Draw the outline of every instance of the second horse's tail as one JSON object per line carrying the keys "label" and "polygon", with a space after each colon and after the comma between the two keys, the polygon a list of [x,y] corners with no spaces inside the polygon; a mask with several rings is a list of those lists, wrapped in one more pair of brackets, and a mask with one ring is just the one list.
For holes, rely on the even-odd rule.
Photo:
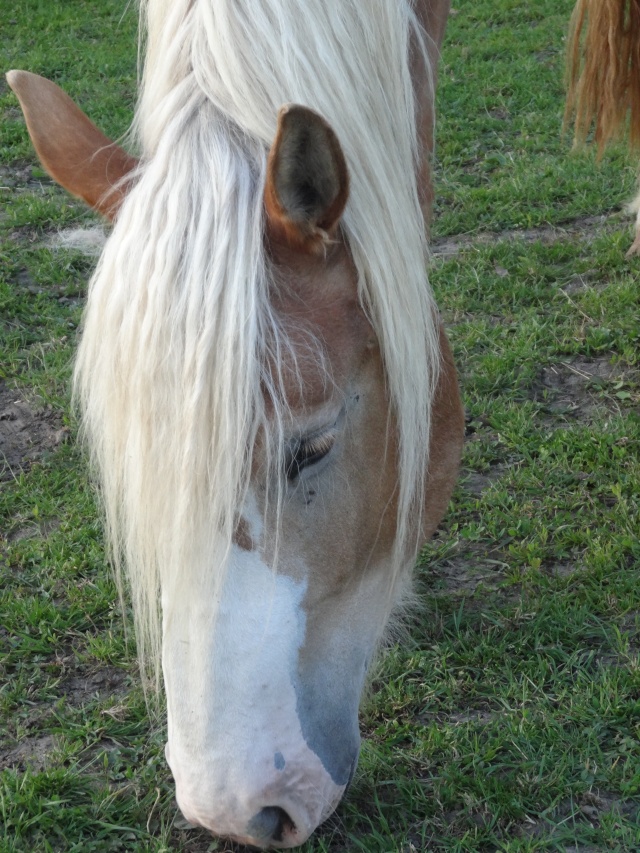
{"label": "second horse's tail", "polygon": [[640,0],[577,0],[571,19],[567,52],[567,80],[568,88],[565,124],[569,124],[572,118],[576,144],[585,142],[593,127],[593,138],[601,154],[609,141],[623,131],[629,115],[630,143],[640,148]]}

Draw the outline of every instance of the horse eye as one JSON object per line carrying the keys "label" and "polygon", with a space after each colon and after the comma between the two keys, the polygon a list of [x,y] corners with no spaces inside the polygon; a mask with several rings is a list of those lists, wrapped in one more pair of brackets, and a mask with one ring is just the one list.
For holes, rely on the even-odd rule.
{"label": "horse eye", "polygon": [[287,455],[285,461],[285,471],[288,480],[293,481],[298,477],[302,470],[315,464],[327,455],[333,446],[334,438],[331,434],[330,436],[322,436],[312,439],[304,439],[298,440]]}

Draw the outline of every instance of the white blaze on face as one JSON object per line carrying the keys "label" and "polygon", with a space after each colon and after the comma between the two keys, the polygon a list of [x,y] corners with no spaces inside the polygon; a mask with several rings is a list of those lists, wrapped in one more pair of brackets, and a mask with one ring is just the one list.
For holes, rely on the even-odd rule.
{"label": "white blaze on face", "polygon": [[[333,811],[346,787],[335,783],[316,754],[305,741],[298,716],[295,686],[299,651],[305,639],[305,615],[302,605],[306,584],[278,574],[262,562],[258,551],[246,551],[234,544],[215,621],[211,619],[212,606],[206,601],[192,601],[165,619],[163,662],[168,712],[167,757],[176,782],[178,803],[186,817],[218,834],[258,841],[255,818],[264,809],[283,809],[295,826],[276,846],[297,846]],[[261,521],[257,508],[247,507],[246,519],[255,542],[259,540]]]}

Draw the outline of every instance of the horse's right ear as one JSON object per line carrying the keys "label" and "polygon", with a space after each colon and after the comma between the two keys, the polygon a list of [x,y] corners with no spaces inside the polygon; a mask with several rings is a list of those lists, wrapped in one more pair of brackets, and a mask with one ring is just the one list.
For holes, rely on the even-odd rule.
{"label": "horse's right ear", "polygon": [[7,73],[7,82],[18,98],[23,111],[30,136],[42,165],[55,181],[71,193],[83,199],[92,207],[111,220],[115,217],[128,189],[127,177],[136,169],[137,161],[102,133],[56,84],[36,74],[15,70]]}
{"label": "horse's right ear", "polygon": [[349,183],[346,160],[336,134],[322,116],[308,108],[300,105],[290,104],[280,109],[276,136],[269,155],[264,198],[267,237],[271,242],[284,244],[295,250],[310,254],[321,253],[326,245],[334,240],[348,197]]}

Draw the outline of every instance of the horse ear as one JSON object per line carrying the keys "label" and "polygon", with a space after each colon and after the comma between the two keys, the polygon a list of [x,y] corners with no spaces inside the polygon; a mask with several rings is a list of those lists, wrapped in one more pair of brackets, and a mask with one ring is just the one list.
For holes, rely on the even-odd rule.
{"label": "horse ear", "polygon": [[74,195],[83,199],[92,207],[111,220],[115,217],[128,189],[126,178],[137,167],[137,161],[104,135],[57,85],[36,74],[15,70],[7,73],[7,81],[18,98],[23,111],[30,136],[42,165],[54,180]]}
{"label": "horse ear", "polygon": [[348,197],[348,172],[345,158],[336,134],[322,117],[308,108],[298,105],[286,105],[279,111],[276,136],[269,155],[264,198],[268,239],[307,253],[319,253],[335,235]]}

